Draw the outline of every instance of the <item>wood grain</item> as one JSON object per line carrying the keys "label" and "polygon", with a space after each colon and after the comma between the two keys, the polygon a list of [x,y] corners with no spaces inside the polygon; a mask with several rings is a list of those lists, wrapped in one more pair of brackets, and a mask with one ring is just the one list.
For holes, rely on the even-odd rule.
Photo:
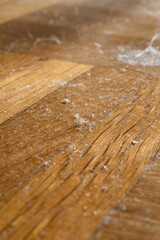
{"label": "wood grain", "polygon": [[[48,228],[53,230],[56,239],[65,237],[68,238],[76,234],[76,228],[82,230],[82,239],[86,238],[94,228],[107,213],[111,208],[115,206],[142,174],[146,165],[152,161],[157,153],[159,145],[159,137],[157,115],[159,107],[159,84],[156,79],[150,78],[153,80],[143,82],[139,87],[136,95],[133,90],[133,95],[129,94],[129,97],[120,104],[116,105],[110,113],[97,125],[83,134],[70,146],[66,150],[54,157],[53,152],[47,162],[39,155],[34,157],[32,151],[34,144],[33,142],[30,148],[31,158],[19,165],[9,165],[9,154],[13,163],[14,159],[18,162],[18,154],[15,159],[14,152],[10,151],[6,151],[8,162],[6,167],[2,169],[4,174],[3,179],[5,193],[9,182],[12,187],[11,195],[2,204],[2,221],[1,226],[6,225],[6,219],[11,221],[8,227],[8,238],[15,239],[20,237],[29,239],[32,232],[31,238],[40,233],[44,227],[47,234]],[[66,228],[74,224],[74,228],[68,229],[68,232],[62,231],[60,226],[62,218]],[[39,159],[38,163],[43,164],[32,174],[29,162],[31,161],[31,167],[37,168],[35,157]],[[5,134],[2,134],[8,141],[7,126],[4,127]],[[11,225],[17,226],[15,235],[13,234]],[[27,172],[32,176],[28,179],[23,179]],[[84,207],[88,207],[87,216],[84,216]],[[19,144],[18,131],[14,140]],[[83,227],[81,221],[75,222],[78,216],[84,223]],[[46,159],[47,149],[42,151]],[[42,169],[47,167],[44,166],[48,166],[42,176]],[[11,141],[12,146],[16,147],[15,142],[13,145],[13,137]],[[23,152],[19,152],[21,162]],[[13,188],[12,182],[19,184]],[[53,216],[57,216],[56,221],[52,221]],[[33,209],[37,212],[38,210],[38,215],[33,213]],[[88,225],[91,217],[94,220]],[[42,144],[36,143],[36,148]],[[10,150],[14,147],[8,146],[8,150]],[[91,198],[91,204],[88,206],[88,202]],[[22,213],[17,217],[17,211]],[[90,193],[89,199],[85,194]],[[35,125],[30,121],[27,121],[33,126]],[[109,186],[105,189],[102,189],[105,185]],[[18,198],[21,203],[16,204]],[[6,172],[7,168],[13,171]],[[30,189],[28,190],[24,196],[25,189]],[[79,120],[83,127],[82,119]],[[29,132],[32,132],[31,127],[29,127]],[[13,128],[12,123],[8,126]],[[22,130],[20,130],[20,134],[22,137]],[[3,147],[1,152],[5,153]],[[13,180],[11,183],[11,176],[13,176]],[[50,148],[53,149],[53,142]],[[20,127],[24,130],[24,125]],[[133,144],[135,140],[138,144]],[[90,188],[95,190],[90,192]],[[26,152],[24,152],[24,157],[26,156]],[[12,193],[15,188],[16,192]],[[148,157],[149,153],[153,153]],[[48,235],[52,238],[52,234]],[[33,110],[32,115],[34,119]],[[31,135],[33,140],[35,138]]]}
{"label": "wood grain", "polygon": [[[77,64],[75,63],[66,62],[54,60],[46,60],[42,58],[32,57],[28,55],[27,56],[20,54],[9,54],[1,55],[2,64],[0,68],[1,72],[0,79],[1,79],[0,83],[1,95],[0,99],[1,103],[0,118],[0,123],[22,111],[32,104],[36,102],[52,92],[56,89],[91,68],[91,66]],[[14,65],[13,61],[16,57],[16,62],[20,62],[20,66]],[[15,106],[13,109],[13,104]]]}
{"label": "wood grain", "polygon": [[[24,177],[33,171],[46,160],[51,158],[76,138],[88,128],[95,124],[113,109],[131,95],[138,91],[141,85],[149,79],[153,79],[152,76],[137,73],[128,71],[127,78],[125,73],[122,71],[108,70],[103,68],[101,69],[96,68],[74,80],[74,81],[59,89],[26,110],[10,121],[2,124],[0,130],[2,138],[1,151],[1,157],[4,161],[1,161],[2,187],[4,183],[4,193],[8,192],[9,188],[14,189],[13,186],[22,181]],[[69,103],[63,105],[63,99],[65,98],[69,99]],[[117,86],[117,78],[119,90],[115,91],[115,86]],[[10,168],[15,165],[12,174]],[[14,181],[10,181],[13,176]],[[132,79],[136,77],[136,81]],[[14,150],[16,148],[16,153]]]}
{"label": "wood grain", "polygon": [[[41,10],[16,20],[2,25],[0,27],[1,49],[8,51],[16,51],[24,53],[29,53],[33,55],[44,56],[51,58],[76,62],[84,64],[100,66],[112,66],[116,65],[125,66],[122,62],[117,60],[118,54],[124,54],[120,51],[123,49],[127,52],[131,49],[144,50],[148,45],[153,36],[160,32],[159,10],[160,5],[159,1],[153,1],[152,5],[149,2],[144,4],[140,1],[131,0],[129,2],[122,0],[121,1],[115,0],[113,5],[110,1],[97,1],[80,1],[81,3],[72,4],[60,3],[45,9],[45,11]],[[134,68],[142,71],[156,73],[159,77],[159,68],[146,66],[135,66]],[[54,37],[58,38],[60,44],[56,44],[53,38]],[[154,46],[159,46],[159,39],[157,39]]]}
{"label": "wood grain", "polygon": [[159,193],[160,185],[159,177],[160,171],[160,160],[158,155],[154,163],[148,167],[145,173],[138,183],[134,187],[130,192],[128,196],[124,198],[124,200],[120,203],[118,207],[111,212],[110,215],[105,218],[105,220],[97,229],[92,235],[90,239],[103,240],[103,239],[108,240],[113,239],[111,240],[118,239],[147,239],[145,240],[154,239],[156,240],[159,239],[160,233],[160,208],[159,204],[160,200],[160,191]]}
{"label": "wood grain", "polygon": [[141,59],[136,62],[121,62],[119,56],[146,49],[152,37],[160,33],[159,14],[160,1],[120,0],[111,1],[85,0],[36,1],[2,0],[0,4],[0,217],[0,240],[70,240],[74,239],[83,240],[160,240],[160,202],[159,187],[160,177],[159,173],[160,127],[160,85],[158,61],[160,57],[159,52],[159,36],[153,43],[149,57],[142,54]]}

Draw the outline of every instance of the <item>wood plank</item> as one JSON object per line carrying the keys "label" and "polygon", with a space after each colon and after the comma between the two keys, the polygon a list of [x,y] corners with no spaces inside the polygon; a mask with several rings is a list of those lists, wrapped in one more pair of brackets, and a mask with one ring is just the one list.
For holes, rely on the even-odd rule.
{"label": "wood plank", "polygon": [[[27,176],[30,175],[47,161],[56,155],[81,134],[88,129],[89,129],[113,109],[118,104],[122,102],[132,94],[134,95],[139,89],[142,84],[147,84],[148,80],[150,81],[154,78],[147,74],[133,72],[129,70],[126,79],[126,73],[120,70],[101,68],[95,68],[86,73],[59,89],[21,113],[17,116],[9,121],[1,125],[0,129],[1,141],[1,150],[0,155],[2,160],[0,163],[2,181],[1,182],[2,196],[8,194],[10,190],[14,191],[17,186],[26,179]],[[63,104],[63,98],[67,98],[69,102],[67,104]],[[11,172],[10,168],[13,168],[13,172]],[[15,147],[18,151],[14,151]]]}
{"label": "wood plank", "polygon": [[140,181],[136,184],[129,194],[119,205],[116,209],[111,211],[110,215],[106,217],[104,221],[97,229],[92,235],[90,239],[103,240],[115,240],[119,239],[134,240],[140,240],[144,239],[148,240],[152,239],[155,240],[159,240],[160,234],[160,191],[159,193],[160,185],[159,177],[160,171],[160,159],[158,155],[157,158],[153,164],[147,168],[147,170]]}
{"label": "wood plank", "polygon": [[[115,92],[116,103],[103,119],[102,121],[98,121],[93,127],[87,130],[87,126],[90,122],[88,118],[84,117],[85,112],[89,115],[84,106],[78,116],[79,123],[84,133],[63,151],[55,156],[53,141],[49,132],[45,137],[41,146],[42,138],[37,141],[43,130],[38,132],[33,129],[35,125],[31,119],[31,115],[36,122],[37,116],[35,111],[37,106],[19,117],[9,121],[5,125],[1,127],[2,136],[4,136],[2,152],[7,154],[7,165],[2,161],[4,167],[2,183],[5,195],[5,199],[1,204],[1,221],[2,239],[17,239],[21,237],[23,239],[34,239],[39,236],[43,239],[63,239],[69,239],[73,237],[80,239],[86,239],[107,214],[124,196],[142,174],[147,164],[151,163],[158,152],[160,135],[158,130],[159,128],[159,122],[156,115],[159,114],[159,82],[155,79],[151,77],[138,74],[136,80],[132,78],[132,74],[126,74],[131,80],[127,83],[122,70],[118,79],[125,83],[125,89],[122,90],[122,95],[117,103],[119,90]],[[19,147],[20,138],[23,134],[25,128],[26,144],[31,143],[29,150],[31,155],[30,159],[26,159],[25,165],[20,162],[29,156],[28,152],[22,151],[27,149],[23,144],[21,152],[16,148]],[[4,142],[8,140],[10,129],[14,129],[17,124],[21,129],[15,131],[16,136],[13,135],[8,146]],[[112,79],[110,84],[117,84],[115,70],[111,74]],[[35,148],[40,152],[43,147],[42,153],[38,155],[39,165],[37,166]],[[95,80],[94,73],[96,76],[97,69],[91,71],[91,77]],[[92,88],[92,95],[89,95],[89,99],[95,95],[96,91]],[[102,94],[102,104],[107,104]],[[39,120],[41,115],[41,111],[39,106],[38,112]],[[30,139],[26,131],[29,126]],[[97,112],[95,101],[93,99],[95,111]],[[70,142],[75,139],[75,135],[70,138]],[[110,101],[114,101],[114,94],[113,97],[109,97]],[[9,195],[5,193],[6,189],[11,192]],[[16,157],[13,149],[17,149]],[[49,131],[53,131],[48,124]],[[11,183],[11,177],[13,181],[16,186]],[[125,90],[128,96],[124,97]],[[116,88],[111,88],[114,93]],[[27,122],[31,125],[24,126]],[[41,122],[41,126],[47,125]],[[47,143],[48,149],[44,148]],[[15,160],[18,164],[13,165]],[[73,95],[77,94],[72,90]],[[78,136],[82,131],[78,131]],[[104,87],[104,81],[101,85]],[[72,116],[69,120],[73,119],[73,114]],[[45,116],[46,121],[49,118]],[[12,168],[12,171],[6,172]],[[68,112],[66,117],[69,118]],[[17,152],[20,153],[18,158]],[[105,92],[108,88],[104,88]],[[52,97],[50,100],[53,103]],[[84,100],[78,96],[79,99]],[[55,148],[57,151],[57,144]],[[61,138],[58,139],[62,142]]]}
{"label": "wood plank", "polygon": [[[1,103],[0,116],[0,123],[4,122],[4,121],[22,111],[28,107],[41,99],[63,85],[85,72],[91,68],[91,66],[83,65],[74,63],[55,60],[49,60],[36,57],[31,57],[33,56],[11,53],[2,54],[0,58],[1,63],[0,70],[0,84],[1,94],[0,99]],[[16,59],[16,62],[13,60]]]}
{"label": "wood plank", "polygon": [[[148,2],[144,4],[140,1],[127,1],[114,1],[114,5],[109,1],[101,1],[101,5],[99,1],[93,0],[92,4],[82,0],[81,3],[71,4],[56,4],[52,7],[21,18],[0,26],[1,48],[10,51],[16,51],[26,53],[30,52],[31,55],[45,56],[51,58],[92,65],[103,66],[113,66],[118,65],[127,67],[127,64],[119,60],[119,56],[127,54],[128,55],[133,50],[144,50],[148,45],[150,41],[155,34],[159,33],[160,25],[158,10],[160,5],[160,1],[155,1],[151,4]],[[136,66],[128,66],[142,71],[155,73],[159,74],[159,69],[155,66],[143,66],[144,61],[142,56],[141,65],[140,67],[138,63]],[[159,46],[159,39],[154,43],[154,47]]]}
{"label": "wood plank", "polygon": [[122,0],[45,0],[28,1],[22,0],[0,0],[0,119],[0,240],[70,240],[74,239],[83,240],[143,240],[160,240],[160,220],[159,216],[160,208],[159,182],[160,112],[160,83],[159,79],[160,69],[160,51],[159,47],[160,39],[160,1]]}

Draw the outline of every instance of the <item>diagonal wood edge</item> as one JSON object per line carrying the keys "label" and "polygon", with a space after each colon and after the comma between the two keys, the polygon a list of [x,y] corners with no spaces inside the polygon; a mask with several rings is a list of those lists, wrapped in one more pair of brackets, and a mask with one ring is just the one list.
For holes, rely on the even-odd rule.
{"label": "diagonal wood edge", "polygon": [[[0,116],[0,124],[19,113],[28,107],[46,96],[71,80],[79,76],[83,73],[91,69],[92,66],[68,62],[57,60],[44,60],[40,58],[30,56],[26,56],[22,54],[7,53],[1,60],[2,63],[0,67],[1,71],[0,78],[0,84],[1,94],[0,99],[1,103]],[[17,61],[14,64],[14,59]],[[11,67],[9,66],[11,62]]]}
{"label": "diagonal wood edge", "polygon": [[[158,131],[159,123],[157,116],[159,105],[159,87],[156,80],[152,80],[152,82],[142,85],[137,95],[132,96],[119,105],[107,116],[99,124],[94,127],[92,131],[88,130],[69,147],[49,162],[49,166],[44,167],[44,175],[41,171],[33,176],[25,185],[28,190],[24,196],[24,188],[21,188],[7,203],[1,205],[1,214],[4,218],[2,222],[5,224],[9,216],[12,219],[7,228],[10,239],[16,239],[21,236],[25,239],[33,239],[37,236],[43,239],[52,239],[53,235],[57,239],[68,239],[73,235],[79,239],[86,239],[101,220],[122,198],[142,174],[147,164],[151,163],[157,154],[160,136]],[[50,235],[43,235],[42,232],[46,232],[50,231]],[[12,225],[16,230],[13,236],[12,232]],[[31,206],[26,205],[26,200],[30,202]],[[16,205],[16,211],[11,207]],[[149,84],[152,84],[152,91]],[[29,220],[24,224],[25,219]],[[16,204],[18,198],[20,202]],[[34,209],[34,218],[32,211]]]}

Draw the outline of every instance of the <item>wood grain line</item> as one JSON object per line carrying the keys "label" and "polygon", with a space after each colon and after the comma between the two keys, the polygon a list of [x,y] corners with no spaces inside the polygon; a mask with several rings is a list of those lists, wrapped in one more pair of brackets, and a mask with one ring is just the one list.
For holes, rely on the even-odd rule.
{"label": "wood grain line", "polygon": [[[137,82],[133,81],[132,74],[136,74],[131,72],[130,73],[127,80],[123,72],[108,71],[106,74],[111,77],[112,80],[106,82],[103,74],[106,69],[95,69],[90,71],[91,75],[87,73],[74,81],[66,87],[65,86],[52,94],[47,98],[31,107],[14,119],[12,119],[1,126],[0,130],[2,138],[1,151],[1,158],[5,160],[0,162],[1,166],[1,171],[3,179],[2,186],[7,187],[7,194],[9,193],[9,189],[13,191],[19,183],[24,181],[25,177],[31,176],[34,171],[44,164],[44,162],[54,158],[54,156],[65,148],[65,147],[86,130],[94,125],[96,121],[104,117],[104,111],[106,115],[127,98],[129,97],[131,93],[135,94],[135,100],[137,97],[135,92],[139,91],[140,86],[146,88],[147,84],[143,85],[150,76],[137,75]],[[114,89],[117,77],[119,78],[119,93],[115,92]],[[96,99],[99,98],[99,93],[96,89],[102,87],[101,96],[105,96],[96,103]],[[66,96],[71,102],[67,105],[62,104],[62,100]],[[126,91],[121,92],[121,89],[129,81],[130,85]],[[14,181],[10,181],[9,186],[7,181],[13,177]],[[22,138],[24,129],[26,138]],[[17,152],[12,151],[16,145]],[[78,113],[79,120],[74,117]],[[101,77],[101,84],[97,81]],[[46,113],[46,108],[51,111]],[[84,118],[87,123],[82,123]],[[13,173],[9,170],[13,167]],[[64,130],[66,131],[66,135],[64,137]],[[46,142],[46,138],[51,140]],[[105,86],[110,89],[107,91]],[[119,94],[119,100],[116,99]],[[82,104],[83,108],[79,108]],[[20,141],[22,145],[18,145]],[[8,173],[10,177],[8,180]],[[12,184],[16,185],[14,188]]]}
{"label": "wood grain line", "polygon": [[0,0],[0,7],[0,240],[142,240],[160,240],[160,234],[160,133],[160,51],[159,47],[160,19],[159,11],[160,1],[122,0],[45,0]]}
{"label": "wood grain line", "polygon": [[[9,203],[1,205],[1,209],[7,219],[6,210],[8,209],[9,214],[13,213],[12,218],[15,216],[14,221],[7,227],[9,239],[14,239],[20,236],[24,239],[32,239],[39,234],[42,239],[51,239],[52,234],[48,235],[41,234],[42,229],[47,233],[49,228],[55,235],[55,239],[65,238],[73,236],[80,239],[85,239],[102,219],[122,198],[142,174],[147,164],[151,163],[154,158],[159,146],[160,135],[157,131],[159,124],[156,115],[159,108],[159,84],[156,79],[143,84],[139,90],[140,97],[135,101],[135,95],[132,95],[115,108],[114,110],[85,135],[86,137],[81,136],[70,146],[63,152],[55,157],[43,173],[42,171],[33,176],[25,185],[30,189],[24,197],[24,186],[10,198]],[[16,199],[21,199],[18,207],[21,214],[17,216],[17,214],[12,207],[15,203]],[[62,232],[60,227],[62,217],[68,231],[66,236],[66,232]],[[110,160],[107,163],[107,169],[102,169],[103,165],[110,156]],[[68,161],[71,162],[59,173],[60,168]],[[25,199],[30,202],[31,206],[26,208],[24,203]],[[101,164],[93,171],[90,170],[101,160]],[[91,158],[92,160],[82,173],[81,171]],[[77,229],[81,229],[82,237],[76,234]],[[55,218],[56,213],[63,208],[63,212]],[[110,146],[104,156],[104,152],[110,143],[114,142]],[[84,216],[84,208],[87,204],[88,208]],[[109,186],[102,191],[102,187],[107,184]],[[23,224],[24,219],[29,219],[28,223]],[[16,226],[14,233],[12,231],[12,225]],[[109,120],[118,115],[119,116],[112,121]],[[132,144],[135,138],[138,144]],[[86,193],[91,193],[90,197],[86,197]],[[147,108],[150,103],[150,112]],[[120,138],[115,139],[118,133]],[[81,216],[80,221],[75,220]],[[90,192],[90,187],[95,190]],[[154,91],[151,92],[151,84]],[[147,131],[141,132],[148,127]],[[33,208],[35,212],[33,219]],[[89,198],[92,201],[88,204]],[[46,175],[50,176],[46,180]],[[74,228],[70,227],[74,223]],[[104,131],[105,127],[109,130]],[[47,181],[49,184],[46,189]],[[146,158],[149,152],[150,156]],[[154,137],[154,141],[150,140]],[[88,152],[84,154],[88,148]],[[82,227],[82,220],[84,223]],[[103,134],[100,134],[102,130]],[[72,151],[72,145],[74,150]],[[67,155],[71,152],[71,155]]]}
{"label": "wood grain line", "polygon": [[145,238],[147,240],[151,239],[158,240],[160,235],[160,226],[159,209],[160,198],[159,191],[155,190],[159,188],[159,171],[160,173],[159,149],[152,164],[147,167],[143,175],[136,184],[120,203],[105,219],[94,232],[89,239],[92,240],[110,240],[124,239],[131,240],[140,240]]}
{"label": "wood grain line", "polygon": [[0,99],[1,103],[0,118],[0,124],[19,113],[33,104],[51,93],[64,84],[73,79],[92,68],[93,66],[81,65],[74,63],[60,61],[54,60],[42,60],[38,58],[34,58],[27,56],[19,54],[8,54],[4,56],[7,60],[9,56],[11,63],[15,57],[18,63],[22,58],[23,65],[17,66],[12,63],[12,67],[11,71],[9,72],[10,64],[8,67],[8,59],[7,62],[2,59],[2,63],[0,68],[2,71],[0,78],[1,79],[0,83],[1,95]]}

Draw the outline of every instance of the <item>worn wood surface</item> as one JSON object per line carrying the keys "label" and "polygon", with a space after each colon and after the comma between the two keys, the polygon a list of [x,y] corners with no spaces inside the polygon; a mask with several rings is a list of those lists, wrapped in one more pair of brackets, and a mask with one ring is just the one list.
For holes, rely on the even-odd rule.
{"label": "worn wood surface", "polygon": [[148,240],[153,239],[159,239],[159,231],[160,209],[159,201],[160,195],[159,186],[160,164],[160,158],[156,157],[154,163],[149,166],[140,180],[118,206],[113,210],[110,213],[104,220],[102,224],[99,225],[92,235],[90,239],[96,240],[109,239],[133,239],[135,240],[140,239],[144,239]]}
{"label": "worn wood surface", "polygon": [[67,240],[71,239],[88,240],[160,240],[160,174],[159,159],[160,137],[160,75],[160,1],[120,0],[110,1],[86,0],[37,1],[3,0],[0,3],[0,200],[0,240],[37,240],[44,239]]}

